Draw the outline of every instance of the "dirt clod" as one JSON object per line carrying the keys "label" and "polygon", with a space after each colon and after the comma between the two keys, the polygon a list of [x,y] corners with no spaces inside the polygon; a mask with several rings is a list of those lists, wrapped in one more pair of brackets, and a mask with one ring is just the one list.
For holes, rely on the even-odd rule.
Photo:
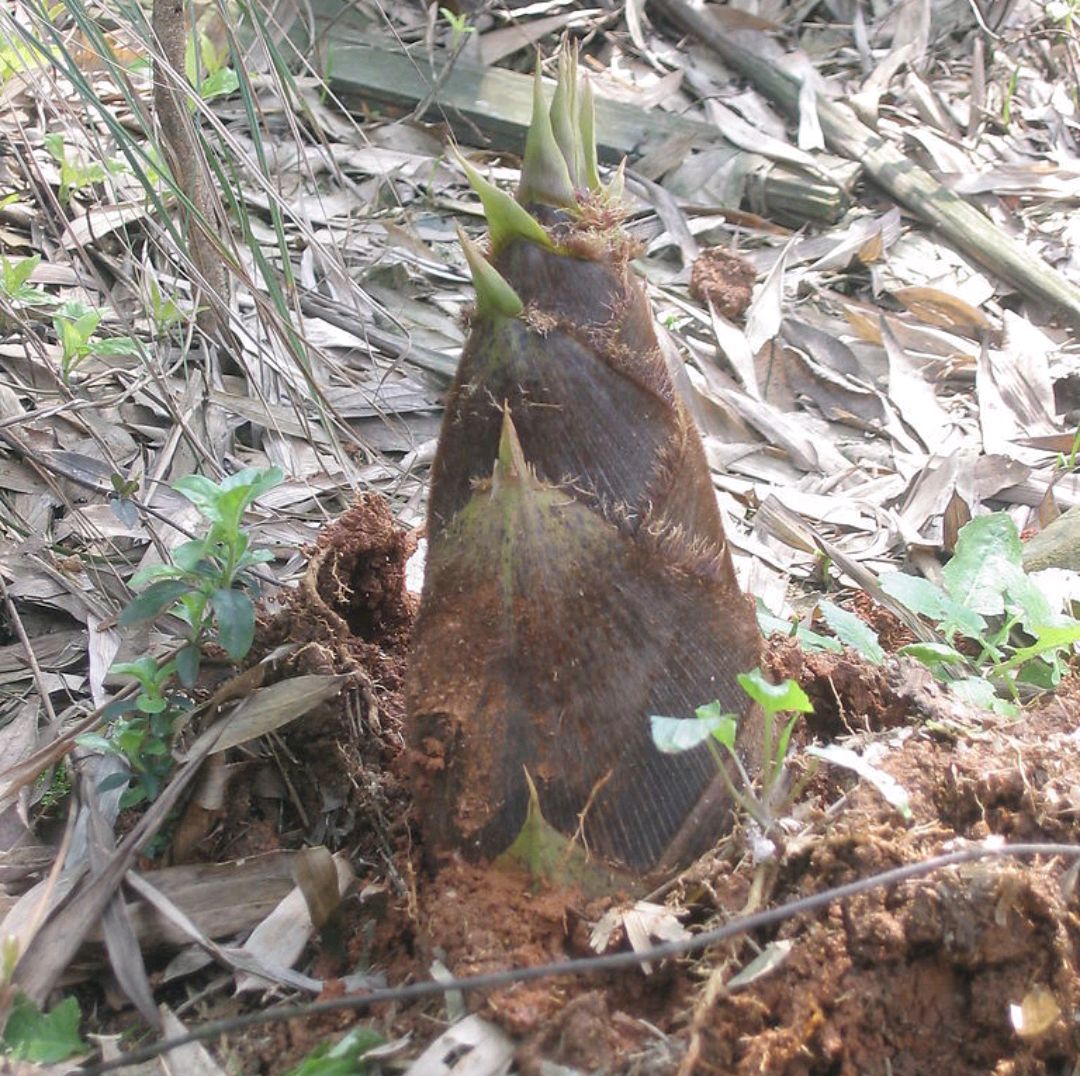
{"label": "dirt clod", "polygon": [[718,247],[712,247],[703,251],[693,264],[690,288],[690,292],[698,301],[710,301],[725,318],[734,319],[741,317],[750,304],[757,270],[737,255]]}

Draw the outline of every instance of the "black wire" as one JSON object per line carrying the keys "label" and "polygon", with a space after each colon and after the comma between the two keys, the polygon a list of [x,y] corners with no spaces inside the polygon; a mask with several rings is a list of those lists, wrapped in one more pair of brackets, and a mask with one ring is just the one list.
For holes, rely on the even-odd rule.
{"label": "black wire", "polygon": [[728,939],[779,923],[797,915],[818,910],[828,904],[878,888],[891,886],[951,866],[988,858],[1057,855],[1080,859],[1080,846],[1054,843],[1026,843],[997,846],[982,845],[896,868],[747,916],[685,939],[663,943],[644,949],[526,967],[444,981],[429,981],[371,991],[367,994],[336,998],[299,1005],[281,1005],[235,1017],[209,1022],[190,1032],[128,1052],[121,1057],[77,1069],[84,1076],[97,1076],[151,1059],[178,1047],[257,1025],[351,1009],[362,1010],[390,1002],[408,1002],[453,991],[486,990],[532,980],[618,970],[702,950]]}

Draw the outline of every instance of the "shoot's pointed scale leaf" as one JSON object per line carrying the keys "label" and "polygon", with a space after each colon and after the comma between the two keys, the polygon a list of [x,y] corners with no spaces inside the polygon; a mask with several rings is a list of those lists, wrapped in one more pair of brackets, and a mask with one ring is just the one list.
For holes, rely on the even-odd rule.
{"label": "shoot's pointed scale leaf", "polygon": [[477,311],[482,317],[499,315],[510,318],[516,317],[523,311],[523,304],[519,296],[496,269],[486,260],[476,244],[457,226],[457,233],[470,269],[476,294]]}
{"label": "shoot's pointed scale leaf", "polygon": [[521,204],[537,203],[574,209],[577,204],[572,176],[567,166],[567,159],[553,129],[552,118],[548,112],[543,92],[540,63],[538,58],[533,93],[533,111],[527,137],[517,198]]}
{"label": "shoot's pointed scale leaf", "polygon": [[522,205],[481,176],[477,170],[459,154],[458,158],[472,187],[476,192],[483,206],[490,233],[493,250],[497,252],[514,240],[520,238],[528,240],[548,249],[553,249],[554,245],[542,226]]}

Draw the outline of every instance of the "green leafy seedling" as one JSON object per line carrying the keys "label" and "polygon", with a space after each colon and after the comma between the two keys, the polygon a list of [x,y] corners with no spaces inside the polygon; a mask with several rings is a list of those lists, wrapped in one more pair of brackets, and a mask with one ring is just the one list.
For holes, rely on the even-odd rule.
{"label": "green leafy seedling", "polygon": [[[760,793],[756,790],[736,750],[738,715],[723,711],[719,703],[714,702],[697,708],[693,718],[685,719],[657,716],[650,717],[652,739],[656,747],[664,753],[681,753],[707,742],[716,760],[718,767],[731,795],[767,834],[772,830],[786,790],[786,761],[794,728],[801,714],[812,712],[812,704],[801,687],[790,679],[776,685],[767,680],[759,668],[738,676],[739,685],[763,712],[762,774]],[[731,759],[739,776],[742,788],[735,787],[728,774],[725,756]]]}
{"label": "green leafy seedling", "polygon": [[77,738],[81,746],[116,755],[127,762],[127,772],[112,773],[100,782],[98,789],[103,792],[124,787],[119,806],[124,809],[155,800],[173,770],[172,741],[176,719],[190,707],[190,699],[171,689],[177,668],[175,660],[160,665],[148,654],[132,662],[115,664],[111,671],[118,675],[132,677],[138,681],[141,690],[135,697],[112,703],[106,713],[108,734],[87,733]]}
{"label": "green leafy seedling", "polygon": [[196,506],[209,525],[205,535],[175,547],[172,563],[148,566],[135,574],[130,585],[139,592],[119,615],[118,624],[125,627],[172,613],[186,625],[184,644],[169,661],[160,664],[150,655],[113,666],[112,673],[133,678],[140,687],[133,700],[116,701],[107,716],[111,721],[106,735],[90,733],[78,738],[81,745],[122,756],[127,762],[131,773],[109,775],[99,787],[102,792],[130,782],[120,802],[125,807],[156,798],[172,770],[172,740],[176,721],[191,705],[187,695],[173,688],[175,679],[188,690],[197,682],[204,646],[215,641],[234,662],[245,658],[254,639],[255,607],[251,596],[259,591],[253,568],[272,559],[271,552],[251,549],[250,534],[241,526],[244,512],[256,498],[283,481],[281,469],[273,468],[247,468],[218,482],[197,474],[181,478],[172,486]]}
{"label": "green leafy seedling", "polygon": [[[235,70],[227,64],[229,53],[227,44],[218,45],[207,33],[200,29],[188,39],[185,54],[185,71],[190,84],[198,87],[199,95],[206,100],[235,93],[239,87],[239,78]],[[196,108],[195,102],[191,101],[188,106],[192,111]],[[196,41],[199,49],[196,54]]]}
{"label": "green leafy seedling", "polygon": [[64,382],[69,381],[72,373],[79,364],[91,355],[110,356],[139,354],[138,344],[130,336],[102,339],[94,336],[102,318],[102,311],[74,302],[69,302],[60,307],[53,318],[53,326],[61,347],[61,372]]}
{"label": "green leafy seedling", "polygon": [[3,1050],[13,1059],[43,1065],[57,1064],[73,1056],[87,1052],[89,1048],[79,1035],[80,1011],[75,998],[67,997],[46,1013],[41,1012],[31,1000],[21,993],[16,995],[2,1038]]}
{"label": "green leafy seedling", "polygon": [[77,156],[69,153],[61,133],[51,133],[44,136],[43,142],[47,150],[60,166],[60,182],[58,197],[62,205],[67,205],[73,193],[94,185],[104,182],[107,176],[120,173],[127,169],[127,164],[123,160],[115,159],[84,162]]}
{"label": "green leafy seedling", "polygon": [[175,300],[163,294],[156,279],[149,277],[148,284],[149,312],[152,320],[159,333],[163,333],[181,321],[183,317],[183,312]]}
{"label": "green leafy seedling", "polygon": [[218,482],[196,474],[175,481],[173,488],[190,500],[211,525],[204,537],[184,542],[173,551],[173,563],[145,567],[132,578],[132,587],[145,589],[123,610],[118,623],[127,626],[172,611],[188,626],[187,646],[176,659],[181,682],[190,687],[198,671],[198,651],[209,638],[217,642],[234,662],[242,659],[250,648],[254,636],[255,612],[250,593],[259,589],[251,569],[272,559],[270,551],[250,549],[250,536],[241,526],[243,514],[255,499],[281,482],[283,475],[279,468],[245,469]]}
{"label": "green leafy seedling", "polygon": [[364,1076],[368,1068],[364,1057],[385,1042],[384,1038],[372,1028],[361,1026],[352,1029],[334,1044],[320,1043],[297,1065],[289,1069],[285,1076]]}
{"label": "green leafy seedling", "polygon": [[446,7],[440,7],[440,12],[447,21],[451,29],[451,50],[454,51],[458,49],[466,36],[475,32],[476,28],[468,24],[468,17],[466,13],[456,13]]}
{"label": "green leafy seedling", "polygon": [[[942,571],[942,585],[900,572],[887,573],[880,578],[881,589],[912,612],[930,621],[944,638],[944,642],[919,641],[900,648],[898,653],[919,660],[964,701],[1001,714],[1016,714],[1016,704],[998,696],[999,691],[1017,700],[1021,684],[1048,690],[1061,683],[1080,637],[1080,621],[1054,611],[1044,594],[1022,567],[1022,544],[1014,522],[1005,512],[975,517],[959,531],[955,553]],[[821,613],[838,638],[878,664],[884,657],[875,633],[857,617],[826,602],[820,602]],[[972,642],[978,650],[973,658],[967,654]],[[967,650],[961,650],[961,640],[967,640]],[[972,665],[979,675],[970,675]]]}
{"label": "green leafy seedling", "polygon": [[41,255],[36,255],[14,261],[0,257],[0,289],[10,300],[31,305],[44,305],[54,302],[53,298],[41,289],[29,284],[30,277],[41,261]]}

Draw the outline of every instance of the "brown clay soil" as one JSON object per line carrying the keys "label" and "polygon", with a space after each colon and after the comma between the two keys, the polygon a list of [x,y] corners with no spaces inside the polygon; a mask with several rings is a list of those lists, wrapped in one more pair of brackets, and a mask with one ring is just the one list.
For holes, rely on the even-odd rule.
{"label": "brown clay soil", "polygon": [[[540,1072],[544,1061],[587,1072],[713,1073],[737,1076],[1010,1076],[1072,1073],[1080,1054],[1078,952],[1080,929],[1075,880],[1061,861],[988,860],[873,892],[653,970],[526,983],[466,1000],[518,1039],[517,1071]],[[404,592],[404,564],[414,541],[395,529],[381,503],[371,497],[326,531],[312,559],[312,571],[290,606],[262,628],[264,651],[286,641],[303,644],[293,668],[354,673],[361,706],[327,708],[288,740],[295,793],[325,840],[353,849],[363,896],[348,900],[310,970],[328,978],[371,966],[391,984],[427,979],[436,958],[458,976],[590,954],[589,928],[613,901],[591,902],[576,891],[535,892],[527,877],[458,862],[431,879],[421,872],[403,764],[401,686],[414,601]],[[773,676],[797,678],[815,705],[800,733],[804,742],[848,738],[853,745],[882,744],[880,766],[909,792],[913,818],[906,822],[872,787],[831,766],[808,775],[804,792],[791,808],[791,834],[765,890],[769,904],[781,903],[996,835],[1011,841],[1077,841],[1080,803],[1080,686],[1073,682],[1014,721],[959,710],[919,666],[894,660],[877,668],[850,654],[807,654],[786,639],[772,644],[767,661]],[[680,907],[691,930],[717,925],[744,909],[754,876],[745,834],[738,833],[655,899]],[[318,1022],[252,1030],[231,1045],[245,1072],[280,1072],[318,1042],[356,1019],[339,1014]],[[367,1015],[389,1038],[409,1032],[415,1054],[445,1026],[446,1005],[432,1002]],[[786,958],[750,985],[728,991],[724,984],[770,942],[784,943]],[[1020,1005],[1039,1015],[1022,1036],[1010,1016]],[[244,812],[235,804],[229,829],[267,823]]]}

